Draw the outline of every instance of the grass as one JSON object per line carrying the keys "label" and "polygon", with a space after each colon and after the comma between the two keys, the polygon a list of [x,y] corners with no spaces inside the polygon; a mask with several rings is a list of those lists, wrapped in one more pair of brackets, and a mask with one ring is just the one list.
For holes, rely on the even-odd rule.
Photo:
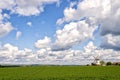
{"label": "grass", "polygon": [[33,66],[31,67],[17,67],[11,68],[13,67],[7,68],[0,68],[0,80],[120,80],[120,67],[118,66],[103,66],[105,67],[101,66]]}

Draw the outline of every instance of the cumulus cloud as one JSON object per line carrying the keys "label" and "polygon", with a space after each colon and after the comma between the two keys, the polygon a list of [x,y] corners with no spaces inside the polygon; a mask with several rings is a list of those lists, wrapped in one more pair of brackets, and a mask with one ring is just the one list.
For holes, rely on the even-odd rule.
{"label": "cumulus cloud", "polygon": [[17,0],[13,2],[17,5],[15,6],[14,7],[12,10],[13,13],[16,13],[20,15],[27,16],[33,15],[37,15],[44,11],[44,5],[47,4],[55,3],[59,3],[59,0]]}
{"label": "cumulus cloud", "polygon": [[[6,44],[0,47],[0,61],[5,62],[19,62],[17,63],[23,62],[27,62],[34,63],[34,62],[43,64],[48,63],[48,64],[53,63],[57,63],[61,64],[68,63],[73,64],[77,63],[82,64],[82,62],[86,64],[85,60],[88,60],[89,63],[89,59],[94,59],[93,55],[94,56],[98,56],[99,55],[101,59],[111,59],[112,61],[116,59],[120,59],[120,50],[119,52],[120,46],[119,48],[120,43],[119,38],[120,40],[120,22],[119,24],[120,18],[120,5],[119,0],[83,0],[79,2],[74,2],[70,3],[70,6],[65,8],[64,11],[64,17],[57,20],[56,24],[63,24],[64,22],[68,22],[63,28],[56,31],[55,36],[55,41],[52,43],[51,39],[48,37],[44,37],[44,39],[37,40],[34,45],[38,49],[35,51],[26,48],[22,50],[19,50],[19,48],[10,44]],[[2,21],[6,18],[9,20],[10,16],[6,14],[2,14],[2,9],[6,9],[11,11],[13,15],[13,13],[15,13],[20,15],[25,16],[37,15],[44,11],[44,5],[48,4],[57,3],[60,1],[58,0],[31,0],[27,1],[23,0],[5,0],[0,2],[0,37],[7,34],[14,29],[11,24],[12,23],[7,22],[5,23]],[[88,44],[84,46],[83,51],[78,50],[74,50],[71,48],[75,45],[79,44],[84,41],[88,39],[93,37],[93,34],[96,29],[98,24],[100,24],[100,33],[101,31],[100,38],[101,36],[103,41],[101,44],[100,48],[97,48],[100,46],[95,46],[93,42],[88,42]],[[22,33],[19,30],[16,35],[17,40],[21,35]],[[32,22],[28,22],[27,24],[28,26],[32,26]],[[77,7],[75,9],[74,5],[75,6]]]}
{"label": "cumulus cloud", "polygon": [[101,34],[104,35],[111,33],[111,34],[116,35],[120,35],[120,26],[119,28],[120,24],[119,22],[120,18],[120,12],[119,14],[120,10],[120,5],[119,0],[114,0],[116,1],[112,0],[111,1],[109,4],[110,8],[109,15],[103,19],[102,20]]}
{"label": "cumulus cloud", "polygon": [[0,48],[0,59],[1,61],[0,62],[8,62],[12,63],[17,62],[24,62],[31,61],[31,63],[34,58],[35,60],[35,55],[34,55],[32,50],[26,48],[23,50],[19,50],[19,48],[8,43],[4,45]]}
{"label": "cumulus cloud", "polygon": [[1,61],[10,61],[8,60],[13,59],[13,56],[12,55],[18,51],[18,48],[14,46],[13,46],[8,43],[9,44],[5,44],[0,50],[0,57]]}
{"label": "cumulus cloud", "polygon": [[17,41],[22,34],[22,32],[18,31],[17,30],[16,37]]}
{"label": "cumulus cloud", "polygon": [[76,4],[77,8],[75,8],[72,6],[68,7],[64,9],[64,18],[62,18],[58,20],[58,23],[62,21],[65,22],[67,22],[75,20],[79,20],[84,17],[92,17],[99,18],[103,18],[107,17],[107,16],[109,12],[111,7],[109,6],[110,2],[110,0],[96,0],[98,1],[90,0],[84,0],[80,2],[78,2],[77,6]]}
{"label": "cumulus cloud", "polygon": [[36,42],[35,43],[35,47],[39,49],[42,48],[49,48],[50,46],[51,39],[47,37],[44,37],[44,39],[41,39]]}
{"label": "cumulus cloud", "polygon": [[120,12],[120,5],[119,0],[95,0],[97,1],[91,0],[83,0],[82,2],[78,2],[77,6],[76,4],[77,8],[75,8],[71,6],[64,9],[64,17],[59,19],[58,18],[57,24],[62,24],[64,22],[68,22],[76,20],[79,20],[84,17],[90,18],[89,17],[95,18],[96,22],[97,25],[99,21],[99,24],[100,22],[102,26],[101,27],[101,34],[104,35],[108,33],[117,34],[119,34],[120,32],[119,25],[120,27],[119,19],[120,15],[119,10]]}
{"label": "cumulus cloud", "polygon": [[[20,50],[19,48],[8,43],[8,44],[3,45],[0,49],[0,64],[1,62],[8,63],[6,62],[12,63],[16,63],[21,64],[29,62],[29,64],[33,64],[34,62],[34,64],[39,63],[44,64],[48,63],[52,64],[56,63],[63,64],[65,63],[61,63],[61,61],[63,62],[65,61],[69,61],[69,59],[72,63],[72,60],[79,59],[77,58],[82,55],[79,55],[80,52],[80,51],[69,50],[61,51],[53,51],[45,49],[40,49],[35,52],[34,52],[30,49],[24,48],[26,49]],[[75,56],[75,59],[74,58]]]}
{"label": "cumulus cloud", "polygon": [[90,63],[94,61],[94,57],[92,56],[98,56],[98,54],[100,58],[106,61],[107,60],[111,61],[118,60],[120,59],[120,51],[116,51],[112,49],[105,49],[99,48],[98,50],[97,46],[95,46],[93,42],[90,41],[84,48],[83,51],[77,50],[72,50],[72,49],[61,51],[54,51],[46,49],[47,48],[40,49],[36,51],[34,51],[30,49],[26,48],[22,50],[19,49],[19,48],[8,43],[3,45],[2,47],[1,45],[0,52],[0,64],[1,62],[5,63],[26,64],[60,64],[58,65],[65,64],[75,64],[73,65],[78,64],[76,65],[81,64],[79,65],[83,64]]}
{"label": "cumulus cloud", "polygon": [[6,23],[1,23],[0,26],[0,37],[1,37],[7,34],[14,29],[12,25],[10,25],[12,24],[8,22]]}
{"label": "cumulus cloud", "polygon": [[13,13],[14,13],[25,16],[38,15],[42,12],[44,11],[44,9],[45,5],[54,3],[59,4],[59,0],[8,0],[10,1],[4,0],[5,1],[1,0],[0,1],[0,9],[3,10],[3,9],[6,10],[10,10],[12,14]]}
{"label": "cumulus cloud", "polygon": [[55,51],[56,50],[63,50],[68,49],[75,45],[80,43],[85,40],[89,38],[92,38],[93,34],[93,30],[94,31],[96,27],[92,25],[92,26],[87,23],[86,20],[82,20],[84,21],[71,22],[68,24],[66,24],[62,30],[57,30],[56,33],[55,40],[56,38],[54,45],[52,45],[56,47],[53,47]]}
{"label": "cumulus cloud", "polygon": [[[84,58],[81,54],[81,51],[77,50],[70,50],[72,49],[61,51],[51,51],[50,49],[50,51],[43,49],[41,49],[37,51],[37,59],[40,61],[44,62],[44,64],[60,64],[58,65],[65,64],[78,64],[81,59],[85,59]],[[84,64],[82,62],[82,60],[80,64]],[[74,63],[75,62],[77,63]]]}
{"label": "cumulus cloud", "polygon": [[[108,48],[112,47],[110,48],[117,48],[119,49],[117,45],[118,44],[115,44],[116,40],[117,42],[119,42],[116,38],[118,38],[118,35],[120,35],[120,26],[119,28],[120,24],[119,22],[120,20],[120,5],[119,0],[82,0],[84,1],[80,1],[76,4],[73,4],[77,7],[75,9],[75,7],[70,5],[70,6],[65,8],[64,11],[64,17],[59,19],[58,19],[56,23],[59,25],[65,22],[78,21],[85,17],[86,18],[88,19],[88,23],[92,25],[94,24],[98,25],[99,24],[101,25],[100,30],[100,35],[104,37],[104,41],[103,43],[102,41],[102,46],[100,47],[105,47],[105,45],[107,49],[109,45],[110,47]],[[112,40],[111,39],[111,37],[115,38],[116,39],[115,41]],[[106,41],[109,41],[111,40],[111,42],[113,42],[112,44]],[[109,34],[113,36],[109,36],[108,36]],[[107,42],[106,44],[105,42],[106,42]],[[107,38],[106,36],[107,35]],[[114,43],[114,46],[113,44]]]}
{"label": "cumulus cloud", "polygon": [[104,36],[103,37],[103,42],[101,43],[101,47],[111,49],[120,50],[120,45],[119,47],[120,43],[120,39],[119,41],[120,37],[120,35],[116,35],[108,34]]}
{"label": "cumulus cloud", "polygon": [[[13,30],[14,29],[11,23],[7,21],[5,21],[11,17],[9,15],[5,13],[3,15],[2,10],[2,8],[0,8],[0,38],[1,37],[7,34]],[[1,0],[0,6],[1,7],[2,4],[4,6],[2,7],[6,7],[4,5],[4,2],[3,4]],[[7,6],[7,5],[6,4],[6,6]]]}
{"label": "cumulus cloud", "polygon": [[100,53],[95,54],[94,51],[98,48],[93,44],[94,43],[90,41],[84,48],[84,49],[83,53],[84,57],[89,58],[89,56],[94,55],[94,56],[99,54]]}
{"label": "cumulus cloud", "polygon": [[3,18],[5,19],[9,19],[11,17],[9,15],[5,13],[4,15],[3,13]]}
{"label": "cumulus cloud", "polygon": [[[46,4],[59,3],[59,0],[8,0],[10,1],[4,0],[0,0],[0,37],[7,34],[11,31],[13,30],[13,28],[10,22],[5,22],[7,18],[8,20],[10,17],[8,14],[4,13],[1,12],[4,10],[8,10],[12,13],[10,14],[17,14],[25,16],[38,15],[45,10],[44,9],[44,8]],[[32,23],[30,22],[27,23],[28,26],[32,26]],[[17,33],[17,36],[21,34],[22,33]]]}
{"label": "cumulus cloud", "polygon": [[0,9],[5,9],[9,10],[13,8],[13,6],[17,5],[15,4],[15,0],[8,0],[10,1],[6,0],[0,0]]}
{"label": "cumulus cloud", "polygon": [[0,2],[0,9],[5,9],[9,10],[13,13],[16,13],[20,15],[26,16],[37,15],[44,11],[44,5],[48,4],[57,3],[58,5],[59,1],[60,0],[8,0],[10,1],[4,0],[5,1],[1,0],[0,0],[1,4]]}
{"label": "cumulus cloud", "polygon": [[94,45],[94,43],[90,41],[84,48],[84,51],[82,52],[85,59],[95,59],[93,58],[97,56],[102,60],[108,61],[106,60],[111,61],[116,61],[120,59],[120,53],[119,55],[120,51],[117,51],[113,49],[108,49],[98,48],[98,47]]}
{"label": "cumulus cloud", "polygon": [[0,8],[0,23],[3,19],[2,10]]}
{"label": "cumulus cloud", "polygon": [[27,22],[27,25],[31,27],[32,26],[32,22]]}

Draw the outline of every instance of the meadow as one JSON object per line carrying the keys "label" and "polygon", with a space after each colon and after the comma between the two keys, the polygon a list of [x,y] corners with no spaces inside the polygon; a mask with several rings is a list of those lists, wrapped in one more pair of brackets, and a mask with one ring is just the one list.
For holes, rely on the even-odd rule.
{"label": "meadow", "polygon": [[0,68],[0,80],[120,80],[120,67],[118,66],[25,66],[23,67],[10,67]]}

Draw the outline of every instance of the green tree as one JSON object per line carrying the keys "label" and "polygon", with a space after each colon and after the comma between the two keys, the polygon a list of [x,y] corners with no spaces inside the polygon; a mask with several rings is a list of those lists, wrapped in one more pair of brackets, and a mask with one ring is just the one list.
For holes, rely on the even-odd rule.
{"label": "green tree", "polygon": [[113,64],[111,62],[107,62],[106,65],[108,66]]}
{"label": "green tree", "polygon": [[100,61],[101,66],[105,65],[105,63],[102,59],[102,61]]}

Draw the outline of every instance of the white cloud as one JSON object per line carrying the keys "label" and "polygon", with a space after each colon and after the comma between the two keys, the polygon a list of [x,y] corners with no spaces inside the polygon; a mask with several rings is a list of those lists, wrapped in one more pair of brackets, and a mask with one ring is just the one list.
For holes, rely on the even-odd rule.
{"label": "white cloud", "polygon": [[27,22],[27,25],[31,27],[32,26],[32,22]]}
{"label": "white cloud", "polygon": [[72,22],[68,24],[66,24],[62,30],[57,30],[56,33],[55,39],[56,38],[55,42],[53,46],[56,46],[52,48],[56,49],[54,50],[60,49],[61,50],[68,49],[75,45],[80,43],[85,40],[89,38],[92,38],[93,34],[93,30],[94,31],[96,27],[92,25],[91,27],[88,23],[87,24],[85,20],[82,21]]}
{"label": "white cloud", "polygon": [[22,63],[20,62],[24,63],[28,61],[32,62],[32,60],[33,62],[36,57],[33,53],[34,52],[30,49],[25,48],[24,50],[19,50],[18,47],[12,45],[8,43],[8,44],[3,45],[0,49],[0,59],[1,61],[0,62],[6,62],[4,63],[8,62],[13,63],[15,62]]}
{"label": "white cloud", "polygon": [[8,23],[1,23],[0,26],[0,37],[1,37],[7,34],[14,29],[11,24],[12,23],[6,22]]}
{"label": "white cloud", "polygon": [[111,33],[114,34],[120,34],[120,27],[119,27],[120,25],[119,20],[120,22],[119,16],[120,18],[120,5],[119,0],[83,0],[82,2],[78,2],[77,6],[76,4],[77,8],[75,8],[71,6],[64,9],[64,17],[59,19],[58,18],[57,24],[61,24],[65,22],[71,22],[69,21],[79,20],[83,18],[84,17],[88,18],[90,17],[95,19],[96,21],[95,20],[96,24],[97,24],[101,23],[102,27],[101,25],[101,34],[103,35]]}
{"label": "white cloud", "polygon": [[[55,42],[51,43],[51,39],[47,37],[46,37],[35,42],[34,46],[40,50],[34,51],[26,48],[22,50],[19,50],[18,47],[14,46],[10,44],[6,44],[0,47],[0,61],[3,62],[10,62],[11,60],[11,63],[15,62],[22,63],[20,62],[27,63],[25,62],[35,63],[33,62],[46,64],[47,63],[58,63],[62,64],[66,62],[66,63],[75,64],[79,62],[80,62],[81,65],[82,63],[81,59],[87,60],[88,59],[93,59],[93,56],[101,55],[99,56],[103,59],[120,59],[120,54],[119,56],[120,51],[115,50],[115,48],[119,48],[120,43],[119,39],[120,39],[119,33],[120,33],[119,25],[120,25],[119,21],[120,21],[119,16],[120,18],[120,5],[119,0],[84,0],[81,2],[72,2],[69,7],[65,8],[64,12],[64,16],[65,17],[58,19],[57,24],[61,24],[65,22],[70,22],[64,26],[63,29],[57,30],[55,36]],[[45,10],[44,9],[44,8],[46,4],[50,4],[59,2],[59,0],[9,0],[10,1],[4,0],[0,0],[0,28],[0,37],[3,36],[7,34],[14,29],[11,24],[10,22],[5,23],[2,21],[6,18],[9,20],[10,16],[6,14],[1,14],[3,9],[6,9],[12,11],[12,14],[16,13],[17,14],[25,16],[38,15]],[[71,47],[84,41],[89,38],[93,38],[93,33],[96,28],[96,25],[98,25],[98,23],[101,23],[101,32],[104,42],[100,45],[103,47],[104,45],[105,49],[96,47],[93,42],[89,42],[84,48],[83,51],[70,49]],[[19,30],[16,34],[16,38],[18,39],[22,34]],[[32,22],[28,22],[27,24],[28,26],[32,26]],[[82,18],[86,18],[86,19],[81,21]],[[78,6],[75,9],[74,6]],[[86,63],[85,61],[82,62]]]}
{"label": "white cloud", "polygon": [[18,48],[14,46],[13,46],[8,43],[9,44],[5,44],[2,48],[1,50],[0,48],[0,58],[3,62],[5,60],[6,61],[12,59],[13,59],[13,55],[18,51]]}
{"label": "white cloud", "polygon": [[85,53],[87,53],[87,55],[89,54],[93,54],[95,53],[91,53],[94,52],[94,49],[95,51],[97,47],[93,44],[94,43],[90,41],[84,48]]}
{"label": "white cloud", "polygon": [[16,5],[14,9],[12,9],[13,12],[19,14],[19,15],[28,16],[33,15],[37,15],[44,11],[44,5],[46,4],[59,3],[59,0],[16,0],[15,2],[17,6]]}
{"label": "white cloud", "polygon": [[[2,37],[9,33],[10,32],[14,29],[11,23],[6,21],[6,20],[10,18],[11,17],[7,14],[6,13],[2,14],[2,9],[0,9],[0,37]],[[1,4],[1,3],[0,2],[0,4]]]}
{"label": "white cloud", "polygon": [[35,43],[35,47],[39,49],[42,48],[49,48],[50,46],[51,39],[47,37],[44,37],[44,39],[39,40],[36,42]]}
{"label": "white cloud", "polygon": [[2,10],[0,8],[0,23],[3,19]]}
{"label": "white cloud", "polygon": [[9,15],[5,13],[4,15],[3,13],[3,17],[9,19],[11,17]]}
{"label": "white cloud", "polygon": [[[74,7],[70,5],[70,6],[65,8],[64,11],[64,17],[57,20],[57,24],[59,24],[59,25],[65,22],[78,21],[85,17],[87,19],[87,23],[89,23],[92,27],[92,25],[96,25],[100,24],[101,25],[100,30],[100,34],[104,39],[104,40],[101,45],[101,47],[115,49],[115,48],[119,50],[120,49],[118,45],[120,41],[119,42],[120,28],[120,21],[119,23],[120,19],[120,5],[119,0],[84,0],[77,3],[78,4],[73,4],[76,5],[77,7],[78,8],[74,8]],[[72,4],[74,3],[70,3]]]}
{"label": "white cloud", "polygon": [[80,59],[84,59],[84,57],[82,56],[80,51],[78,50],[71,50],[57,51],[50,51],[43,49],[41,49],[37,51],[37,58],[38,60],[43,62],[43,64],[47,64],[45,63],[52,64],[64,64],[70,62],[72,62],[69,64],[77,64],[75,63],[71,63],[75,61],[78,62],[79,62]]}
{"label": "white cloud", "polygon": [[106,59],[110,59],[110,61],[114,61],[115,60],[120,59],[120,51],[116,51],[112,49],[99,49],[92,43],[94,42],[90,42],[84,47],[84,51],[76,50],[70,50],[72,49],[61,51],[54,51],[48,50],[44,48],[45,49],[40,49],[36,51],[35,52],[30,49],[24,48],[26,49],[20,50],[19,49],[19,48],[10,44],[9,43],[2,46],[1,45],[0,52],[0,64],[1,62],[6,63],[13,63],[22,64],[20,63],[25,64],[60,64],[58,65],[65,64],[85,64],[93,62],[93,61],[95,61],[90,59],[94,59],[93,56],[97,56],[99,55],[101,59],[108,60]]}
{"label": "white cloud", "polygon": [[104,36],[103,37],[103,42],[101,43],[101,47],[104,47],[105,48],[119,50],[120,49],[120,45],[119,47],[120,43],[120,39],[119,41],[120,37],[120,35],[116,35],[108,34]]}
{"label": "white cloud", "polygon": [[[59,3],[59,0],[8,0],[10,1],[6,0],[0,0],[0,37],[1,37],[7,34],[11,31],[13,30],[13,28],[10,22],[9,22],[6,20],[10,18],[10,15],[6,14],[7,13],[2,13],[3,10],[8,10],[12,13],[9,14],[17,14],[25,16],[38,15],[45,10],[44,9],[44,8],[46,4]],[[32,23],[30,22],[27,23],[28,26],[32,26]],[[17,34],[17,39],[18,37],[18,36],[22,35],[21,34],[19,31]]]}
{"label": "white cloud", "polygon": [[14,62],[16,62],[20,63],[20,62],[24,63],[28,62],[33,63],[33,62],[36,58],[36,57],[32,50],[30,49],[25,48],[24,50],[20,50],[15,54],[14,55]]}
{"label": "white cloud", "polygon": [[0,0],[0,9],[7,9],[8,10],[13,8],[14,5],[15,7],[15,0],[8,0],[10,1],[6,0]]}
{"label": "white cloud", "polygon": [[90,0],[85,0],[83,1],[78,3],[77,5],[77,9],[76,9],[71,6],[64,9],[64,18],[59,19],[58,22],[59,24],[59,21],[67,22],[75,20],[79,20],[84,17],[92,17],[99,18],[103,18],[107,17],[109,12],[110,12],[110,7],[111,9],[110,4],[110,0],[96,0],[98,1]]}
{"label": "white cloud", "polygon": [[94,57],[98,56],[101,60],[108,61],[114,61],[112,62],[117,61],[120,59],[120,53],[119,55],[120,51],[117,51],[113,49],[105,49],[99,48],[92,43],[94,42],[90,42],[84,47],[84,51],[82,53],[85,59],[94,59]]}
{"label": "white cloud", "polygon": [[59,1],[60,0],[8,0],[10,1],[6,0],[0,0],[0,9],[6,9],[12,11],[12,13],[16,13],[20,15],[26,16],[37,15],[44,11],[44,7],[46,7],[44,5],[48,4],[57,3],[58,5]]}
{"label": "white cloud", "polygon": [[22,34],[22,32],[18,31],[17,30],[16,37],[17,41]]}

